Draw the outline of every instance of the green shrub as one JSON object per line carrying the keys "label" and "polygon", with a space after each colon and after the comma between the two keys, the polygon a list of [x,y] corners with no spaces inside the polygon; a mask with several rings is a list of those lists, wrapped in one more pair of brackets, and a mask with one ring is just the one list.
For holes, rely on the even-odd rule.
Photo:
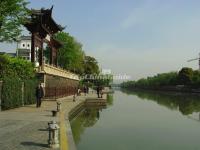
{"label": "green shrub", "polygon": [[22,80],[30,79],[35,77],[35,74],[34,65],[30,62],[26,60],[19,58],[13,58],[7,55],[0,55],[0,79],[7,78],[7,77],[12,78],[18,78]]}
{"label": "green shrub", "polygon": [[34,104],[36,101],[36,96],[35,92],[38,82],[37,80],[26,80],[24,83],[24,105]]}
{"label": "green shrub", "polygon": [[[37,84],[37,79],[36,81],[35,74],[34,65],[30,62],[26,60],[24,60],[20,58],[13,58],[7,55],[0,55],[0,80],[4,81],[3,82],[2,91],[1,99],[2,97],[2,110],[8,110],[6,109],[16,108],[21,106],[35,103],[35,88]],[[22,94],[22,86],[24,83],[24,91]]]}
{"label": "green shrub", "polygon": [[[25,105],[34,104],[36,101],[35,91],[37,84],[38,83],[36,79],[28,80],[23,81],[23,82],[17,78],[4,78],[2,89],[2,110],[5,110],[19,107]],[[22,94],[22,87],[24,83],[24,91]]]}
{"label": "green shrub", "polygon": [[22,82],[17,78],[4,78],[2,89],[2,110],[8,110],[6,109],[16,108],[22,106]]}

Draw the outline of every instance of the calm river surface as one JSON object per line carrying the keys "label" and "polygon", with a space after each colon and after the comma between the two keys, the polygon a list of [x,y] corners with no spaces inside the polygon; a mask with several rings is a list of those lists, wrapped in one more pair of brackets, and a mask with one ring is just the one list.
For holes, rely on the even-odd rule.
{"label": "calm river surface", "polygon": [[108,107],[103,109],[101,108],[87,108],[75,118],[71,122],[72,129],[74,137],[78,150],[200,150],[200,118],[199,114],[200,110],[200,96],[183,95],[172,93],[144,92],[138,91],[136,92],[118,91],[108,97]]}

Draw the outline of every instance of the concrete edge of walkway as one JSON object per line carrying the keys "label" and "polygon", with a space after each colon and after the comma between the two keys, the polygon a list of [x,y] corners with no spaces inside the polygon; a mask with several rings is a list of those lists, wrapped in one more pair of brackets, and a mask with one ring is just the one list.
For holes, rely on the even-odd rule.
{"label": "concrete edge of walkway", "polygon": [[[74,139],[71,127],[70,120],[71,119],[76,116],[79,112],[84,109],[85,101],[86,103],[87,99],[91,99],[91,97],[85,97],[83,101],[82,102],[75,106],[68,112],[65,110],[60,112],[60,143],[60,150],[77,150]],[[103,98],[99,98],[101,99],[105,99],[106,101],[107,95],[108,94],[105,94]],[[92,98],[95,100],[97,100],[97,98]]]}
{"label": "concrete edge of walkway", "polygon": [[64,111],[66,110],[60,112],[60,150],[77,150],[73,136],[73,135],[70,122],[70,118],[76,114],[78,114],[81,110],[81,108],[82,110],[86,100],[86,97],[82,102],[75,106],[68,112]]}
{"label": "concrete edge of walkway", "polygon": [[60,118],[59,116],[60,122],[60,150],[69,150],[69,146],[67,134],[65,133],[67,133],[67,129],[65,123],[65,118],[64,114],[65,116],[64,112],[60,112]]}

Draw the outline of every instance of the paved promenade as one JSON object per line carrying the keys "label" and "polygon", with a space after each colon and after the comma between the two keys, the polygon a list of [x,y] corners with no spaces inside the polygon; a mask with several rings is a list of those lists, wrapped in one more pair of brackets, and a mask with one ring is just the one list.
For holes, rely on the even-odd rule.
{"label": "paved promenade", "polygon": [[[86,98],[90,97],[91,98],[96,98],[96,94],[90,94],[86,96],[79,96],[77,97],[75,102],[73,102],[73,100],[72,96],[59,99],[62,103],[62,110],[64,110],[64,112],[60,113],[64,115],[58,115],[57,117],[52,117],[52,110],[56,110],[56,101],[43,101],[41,108],[36,108],[35,105],[30,105],[23,107],[5,111],[0,112],[0,150],[49,150],[48,144],[47,139],[48,141],[48,131],[47,129],[49,120],[50,121],[55,120],[58,122],[62,119],[64,122],[66,116],[65,115],[66,114],[76,106],[79,104],[84,102]],[[65,127],[66,128],[66,132],[64,133],[68,132],[68,127]],[[69,122],[67,122],[67,126],[69,125]]]}

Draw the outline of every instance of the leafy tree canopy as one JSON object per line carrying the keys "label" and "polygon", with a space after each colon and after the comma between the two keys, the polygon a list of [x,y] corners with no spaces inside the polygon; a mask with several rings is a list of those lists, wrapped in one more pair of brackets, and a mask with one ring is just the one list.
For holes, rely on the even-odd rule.
{"label": "leafy tree canopy", "polygon": [[[85,56],[85,54],[83,50],[82,51],[82,47],[81,43],[77,42],[77,40],[72,36],[68,33],[64,32],[59,32],[53,37],[57,40],[63,44],[63,45],[58,51],[58,65],[64,69],[69,70],[78,74],[83,75],[99,74],[99,68],[97,60],[93,57],[89,56]],[[51,48],[47,46],[44,52],[47,59],[47,63],[49,61],[50,53]]]}
{"label": "leafy tree canopy", "polygon": [[200,86],[200,71],[198,70],[194,70],[191,68],[183,67],[178,73],[176,72],[163,73],[155,75],[156,76],[144,78],[137,81],[131,81],[123,82],[121,85],[122,87],[127,88],[133,88],[137,87],[142,88],[149,89],[157,87],[166,86],[171,86],[182,85],[194,88],[199,88]]}
{"label": "leafy tree canopy", "polygon": [[193,72],[192,68],[189,68],[185,67],[183,68],[179,71],[178,76],[180,83],[181,84],[187,85],[191,83],[192,82]]}
{"label": "leafy tree canopy", "polygon": [[64,43],[63,44],[62,48],[59,49],[58,56],[58,62],[59,66],[60,66],[65,69],[72,71],[76,73],[81,74],[84,72],[84,51],[82,50],[82,46],[79,42],[75,41],[77,40],[68,33],[62,32],[60,32],[55,35],[55,39],[56,39],[62,43]]}
{"label": "leafy tree canopy", "polygon": [[28,8],[27,10],[26,5],[29,3],[24,0],[0,0],[0,42],[6,41],[10,42],[15,41],[20,34],[21,32],[20,25],[25,21],[25,17],[26,17],[28,13]]}
{"label": "leafy tree canopy", "polygon": [[89,56],[85,56],[85,60],[84,69],[85,70],[84,73],[89,75],[92,74],[99,74],[100,70],[99,72],[99,68],[98,63],[94,57]]}

